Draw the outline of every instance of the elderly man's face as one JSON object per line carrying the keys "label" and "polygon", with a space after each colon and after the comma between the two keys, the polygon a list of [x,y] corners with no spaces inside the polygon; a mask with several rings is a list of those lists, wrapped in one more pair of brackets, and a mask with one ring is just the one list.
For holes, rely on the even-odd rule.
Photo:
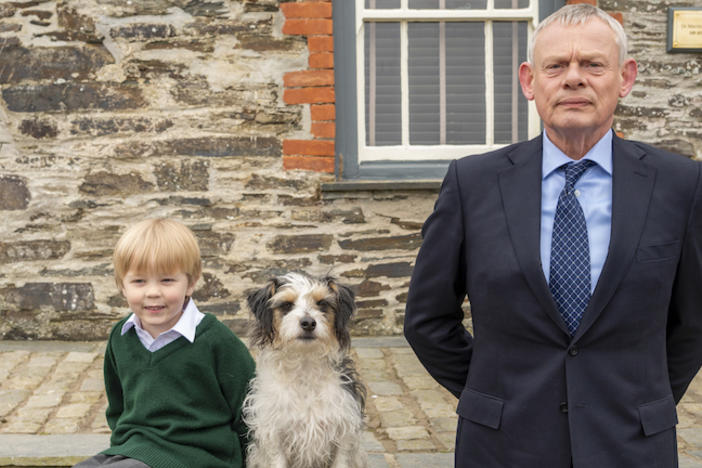
{"label": "elderly man's face", "polygon": [[523,91],[528,100],[534,100],[547,132],[551,130],[559,133],[586,132],[602,135],[611,127],[614,113],[619,98],[627,95],[631,89],[636,73],[636,63],[629,59],[623,64],[619,64],[619,52],[614,33],[604,21],[594,18],[583,24],[568,27],[556,22],[544,28],[536,38],[534,51],[533,64],[521,64],[520,79]]}

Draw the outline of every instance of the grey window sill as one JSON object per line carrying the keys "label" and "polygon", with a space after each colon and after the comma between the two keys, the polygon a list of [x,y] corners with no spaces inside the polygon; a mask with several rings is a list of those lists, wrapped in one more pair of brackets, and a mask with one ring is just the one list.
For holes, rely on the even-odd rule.
{"label": "grey window sill", "polygon": [[357,180],[351,181],[340,181],[325,183],[321,183],[321,192],[326,193],[361,192],[366,192],[391,191],[395,192],[400,191],[404,192],[413,191],[427,191],[438,192],[440,188],[442,181],[438,179],[428,179],[426,180],[406,180],[402,181],[392,180],[384,180],[362,181]]}

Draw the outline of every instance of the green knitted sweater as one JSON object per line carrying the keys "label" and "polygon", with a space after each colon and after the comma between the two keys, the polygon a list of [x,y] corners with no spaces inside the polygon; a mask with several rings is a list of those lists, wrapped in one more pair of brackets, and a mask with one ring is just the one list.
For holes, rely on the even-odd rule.
{"label": "green knitted sweater", "polygon": [[112,431],[110,448],[102,453],[109,455],[120,455],[139,460],[154,468],[236,468],[245,466],[246,428],[241,419],[241,405],[255,369],[255,364],[245,345],[224,325],[212,315],[207,314],[197,327],[193,344],[182,337],[153,353],[144,348],[132,327],[123,337],[121,331],[126,318],[117,323],[111,332],[106,349],[104,365],[105,384],[108,399],[107,422]]}

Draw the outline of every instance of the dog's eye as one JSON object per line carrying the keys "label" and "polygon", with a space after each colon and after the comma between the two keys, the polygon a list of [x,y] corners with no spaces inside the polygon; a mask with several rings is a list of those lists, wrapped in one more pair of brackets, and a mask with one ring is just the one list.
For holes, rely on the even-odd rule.
{"label": "dog's eye", "polygon": [[327,300],[323,299],[316,302],[317,305],[320,309],[325,310],[329,308],[330,307],[330,303]]}
{"label": "dog's eye", "polygon": [[294,306],[294,303],[290,302],[283,302],[278,308],[285,314],[286,314],[292,310]]}

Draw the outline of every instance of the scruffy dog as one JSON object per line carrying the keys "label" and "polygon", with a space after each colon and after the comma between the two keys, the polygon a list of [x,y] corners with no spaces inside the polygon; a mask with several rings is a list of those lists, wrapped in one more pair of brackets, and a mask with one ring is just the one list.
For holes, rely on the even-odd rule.
{"label": "scruffy dog", "polygon": [[248,296],[248,303],[255,317],[251,338],[257,359],[257,371],[243,406],[244,418],[250,429],[251,442],[247,454],[247,465],[254,468],[360,468],[368,466],[360,446],[366,389],[359,381],[350,354],[349,320],[355,308],[353,292],[330,277],[314,278],[304,274],[292,273],[271,280],[266,286]]}

